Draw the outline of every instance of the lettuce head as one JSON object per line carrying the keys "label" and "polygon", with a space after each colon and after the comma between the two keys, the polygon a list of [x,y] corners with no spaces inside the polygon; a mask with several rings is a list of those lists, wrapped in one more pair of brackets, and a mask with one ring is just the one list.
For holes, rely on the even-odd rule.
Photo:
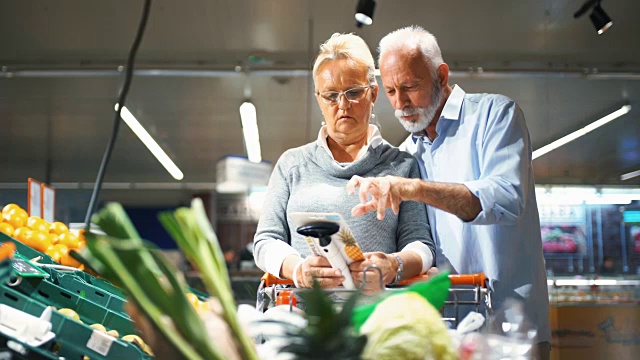
{"label": "lettuce head", "polygon": [[368,340],[363,353],[363,359],[399,359],[416,360],[435,359],[452,360],[457,358],[447,327],[438,311],[427,301],[421,296],[412,292],[405,293],[391,296],[381,302],[360,329],[361,334],[367,334]]}

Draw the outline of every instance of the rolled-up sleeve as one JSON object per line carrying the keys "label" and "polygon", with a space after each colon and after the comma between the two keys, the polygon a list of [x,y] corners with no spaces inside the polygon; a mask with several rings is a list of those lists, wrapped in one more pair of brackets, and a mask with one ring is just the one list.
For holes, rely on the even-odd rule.
{"label": "rolled-up sleeve", "polygon": [[290,244],[290,238],[289,229],[286,216],[286,210],[290,192],[286,177],[286,172],[282,167],[281,161],[279,160],[270,178],[262,212],[254,238],[254,256],[256,265],[262,270],[275,276],[279,277],[281,267],[286,257],[293,254],[300,255]]}
{"label": "rolled-up sleeve", "polygon": [[478,180],[462,182],[480,201],[483,210],[469,223],[477,225],[500,224],[514,224],[522,214],[526,200],[526,195],[523,191],[528,185],[531,159],[531,150],[529,136],[522,111],[512,100],[494,106],[489,114],[482,138],[478,139],[480,143],[476,144],[480,150],[478,154],[480,176]]}

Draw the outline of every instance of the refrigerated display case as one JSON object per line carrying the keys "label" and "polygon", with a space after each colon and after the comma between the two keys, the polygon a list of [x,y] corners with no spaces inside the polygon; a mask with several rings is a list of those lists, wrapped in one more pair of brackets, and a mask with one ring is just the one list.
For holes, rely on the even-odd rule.
{"label": "refrigerated display case", "polygon": [[587,359],[595,358],[636,359],[640,349],[640,278],[608,278],[557,278],[549,279],[550,317],[552,332],[552,359]]}
{"label": "refrigerated display case", "polygon": [[[591,228],[589,225],[590,215],[586,205],[541,205],[539,208],[542,242],[545,260],[549,262],[562,261],[566,261],[566,268],[569,273],[574,273],[577,265],[578,273],[584,273],[584,259],[590,257],[589,264],[593,263],[592,249]],[[549,267],[554,267],[551,263]]]}
{"label": "refrigerated display case", "polygon": [[622,260],[623,272],[627,273],[631,272],[640,275],[640,209],[633,209],[622,208],[623,219],[621,226],[621,238]]}

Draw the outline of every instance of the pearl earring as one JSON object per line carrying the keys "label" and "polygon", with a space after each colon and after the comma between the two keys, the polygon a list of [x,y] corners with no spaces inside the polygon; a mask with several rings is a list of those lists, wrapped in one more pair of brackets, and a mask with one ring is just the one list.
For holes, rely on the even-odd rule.
{"label": "pearl earring", "polygon": [[325,126],[326,124],[325,120],[324,122],[323,120],[321,123],[321,126]]}

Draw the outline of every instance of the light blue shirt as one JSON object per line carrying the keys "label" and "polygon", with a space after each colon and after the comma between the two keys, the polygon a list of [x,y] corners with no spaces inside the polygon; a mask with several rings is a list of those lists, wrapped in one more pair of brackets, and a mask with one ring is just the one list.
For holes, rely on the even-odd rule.
{"label": "light blue shirt", "polygon": [[490,286],[493,290],[494,306],[499,308],[506,298],[516,298],[524,302],[527,315],[538,328],[538,341],[550,341],[549,308],[545,268],[543,258],[539,217],[535,195],[534,179],[531,161],[531,145],[523,113],[514,101],[505,96],[492,94],[466,94],[459,86],[455,86],[444,107],[436,127],[437,136],[432,143],[424,132],[413,134],[401,145],[401,149],[408,151],[419,160],[421,175],[424,180],[464,184],[480,201],[483,209],[473,221],[465,222],[456,216],[428,205],[428,214],[433,238],[436,243],[436,263],[439,268],[450,269],[456,273],[472,273],[483,272],[490,280]]}

